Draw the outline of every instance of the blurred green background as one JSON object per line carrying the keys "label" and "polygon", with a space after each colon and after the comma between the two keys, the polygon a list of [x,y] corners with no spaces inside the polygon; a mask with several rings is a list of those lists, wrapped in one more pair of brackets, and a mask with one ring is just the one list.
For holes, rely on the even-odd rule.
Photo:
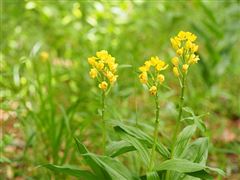
{"label": "blurred green background", "polygon": [[[189,72],[186,104],[194,109],[197,114],[209,113],[202,118],[207,125],[208,130],[205,135],[209,136],[212,142],[209,157],[209,164],[222,168],[227,174],[226,179],[240,179],[240,155],[240,63],[239,59],[240,37],[240,5],[238,0],[206,1],[195,0],[189,1],[149,1],[145,0],[119,1],[88,1],[60,0],[56,1],[44,0],[33,1],[25,0],[1,0],[1,73],[0,84],[1,122],[1,166],[0,173],[3,179],[48,179],[59,177],[42,168],[36,168],[40,164],[50,162],[56,164],[81,164],[81,160],[78,155],[72,137],[77,135],[93,152],[97,152],[100,146],[99,139],[101,132],[98,110],[100,103],[100,92],[95,83],[88,75],[89,68],[87,58],[94,55],[96,51],[104,49],[114,56],[120,65],[118,72],[119,76],[118,82],[107,98],[107,119],[117,119],[138,124],[149,123],[149,129],[153,123],[154,113],[153,100],[139,82],[137,71],[139,66],[151,56],[158,56],[169,63],[174,54],[169,40],[181,30],[192,32],[198,36],[199,52],[200,59],[199,63],[193,66]],[[163,89],[161,93],[161,131],[170,136],[176,113],[176,104],[179,92],[178,81],[169,70],[166,74],[166,84],[172,89]],[[49,57],[44,59],[42,51],[47,53]]]}

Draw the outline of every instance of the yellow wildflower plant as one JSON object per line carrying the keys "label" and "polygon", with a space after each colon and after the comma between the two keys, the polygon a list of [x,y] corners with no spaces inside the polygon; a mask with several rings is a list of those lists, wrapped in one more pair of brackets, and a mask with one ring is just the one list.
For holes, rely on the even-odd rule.
{"label": "yellow wildflower plant", "polygon": [[105,98],[107,94],[110,90],[111,86],[117,81],[118,75],[116,74],[118,65],[115,61],[115,57],[114,57],[105,50],[101,50],[101,51],[96,52],[96,56],[92,56],[88,58],[88,62],[91,68],[89,72],[90,77],[94,79],[97,79],[98,83],[98,86],[101,90],[101,111],[102,131],[102,140],[103,152],[107,151],[106,150],[107,136],[107,128],[104,116],[105,108]]}
{"label": "yellow wildflower plant", "polygon": [[96,56],[93,56],[88,58],[88,62],[91,67],[89,74],[91,78],[95,79],[96,77],[100,85],[98,87],[103,91],[105,91],[110,87],[109,84],[112,85],[116,82],[118,75],[116,75],[118,65],[115,61],[115,58],[110,55],[106,50],[101,50],[96,53]]}
{"label": "yellow wildflower plant", "polygon": [[195,42],[197,38],[197,36],[190,32],[188,32],[180,31],[177,36],[174,37],[170,39],[172,46],[175,51],[177,56],[176,56],[172,58],[173,70],[174,75],[178,77],[181,75],[186,74],[190,65],[197,63],[200,60],[198,55],[194,54],[197,52],[198,48],[198,46]]}
{"label": "yellow wildflower plant", "polygon": [[161,71],[165,70],[168,66],[164,61],[159,59],[159,57],[155,56],[156,57],[151,57],[149,60],[145,61],[144,65],[140,67],[139,66],[140,73],[139,77],[140,81],[142,84],[146,84],[148,86],[150,94],[154,96],[157,94],[157,91],[160,85],[164,82],[165,78],[165,77],[162,73],[161,75]]}

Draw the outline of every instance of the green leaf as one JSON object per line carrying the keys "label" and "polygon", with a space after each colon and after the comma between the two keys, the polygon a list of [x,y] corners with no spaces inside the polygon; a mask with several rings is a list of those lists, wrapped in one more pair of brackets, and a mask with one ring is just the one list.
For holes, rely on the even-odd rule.
{"label": "green leaf", "polygon": [[89,171],[72,168],[71,166],[59,166],[51,164],[46,164],[41,166],[49,169],[55,172],[73,176],[82,178],[92,180],[94,180],[98,177]]}
{"label": "green leaf", "polygon": [[134,67],[130,64],[122,64],[117,67],[120,69],[127,68],[131,68]]}
{"label": "green leaf", "polygon": [[[151,148],[153,144],[153,139],[148,135],[139,129],[135,127],[124,125],[124,124],[120,122],[112,121],[112,122],[115,126],[114,125],[114,130],[119,133],[120,132],[124,132],[131,136],[136,138],[141,141],[145,144],[146,144],[148,148]],[[158,142],[156,146],[157,153],[158,151],[164,158],[168,159],[170,156],[170,152],[168,150],[162,143]]]}
{"label": "green leaf", "polygon": [[81,153],[79,154],[83,154],[88,153],[88,151],[86,147],[76,138],[74,138],[79,152]]}
{"label": "green leaf", "polygon": [[189,145],[182,154],[181,157],[183,159],[187,159],[193,162],[199,163],[203,165],[206,165],[206,163],[208,155],[208,146],[209,142],[208,138],[204,137],[205,138],[199,138],[192,143],[189,144]]}
{"label": "green leaf", "polygon": [[159,180],[159,177],[157,172],[155,171],[153,172],[151,172],[147,173],[147,180]]}
{"label": "green leaf", "polygon": [[182,173],[190,173],[205,170],[209,170],[217,173],[223,176],[226,174],[221,170],[216,168],[212,168],[198,163],[194,163],[190,161],[183,159],[170,159],[172,160],[167,160],[160,164],[156,169],[158,171],[166,170],[175,171]]}
{"label": "green leaf", "polygon": [[180,156],[183,152],[187,146],[192,136],[196,130],[196,126],[194,125],[190,125],[186,127],[185,127],[179,135],[178,135],[176,143],[174,149],[174,157],[180,157]]}
{"label": "green leaf", "polygon": [[207,114],[203,114],[199,116],[196,116],[192,109],[188,107],[184,107],[183,110],[191,114],[193,116],[182,119],[184,120],[189,120],[194,121],[194,124],[199,128],[201,132],[205,132],[206,131],[206,127],[204,123],[201,118],[203,116]]}
{"label": "green leaf", "polygon": [[94,171],[98,178],[103,179],[128,179],[137,179],[135,175],[134,175],[122,164],[118,161],[110,157],[106,156],[99,156],[89,152],[85,146],[76,138],[75,138],[79,151],[86,162],[91,168]]}
{"label": "green leaf", "polygon": [[121,133],[121,137],[124,139],[129,143],[139,152],[140,156],[143,161],[143,163],[146,165],[144,166],[148,166],[150,162],[149,152],[148,151],[147,147],[143,144],[137,139],[136,138],[124,133]]}
{"label": "green leaf", "polygon": [[159,180],[165,179],[165,177],[166,171],[152,171],[154,172],[149,172],[146,174],[141,176],[140,179],[143,180],[147,180],[148,176],[150,176],[150,178],[156,178],[156,176],[158,180],[161,179]]}
{"label": "green leaf", "polygon": [[190,172],[192,173],[186,173],[187,175],[199,178],[202,180],[213,180],[213,177],[208,173],[204,170],[200,170],[202,171]]}
{"label": "green leaf", "polygon": [[106,171],[111,178],[114,179],[124,179],[128,180],[139,179],[134,175],[122,164],[118,161],[112,158],[105,156],[100,156],[90,153],[86,153],[88,154],[83,154],[83,157],[86,158],[91,158],[98,166],[102,168],[102,170]]}
{"label": "green leaf", "polygon": [[117,141],[113,142],[107,146],[107,154],[111,157],[115,157],[125,153],[128,152],[136,150],[136,148],[129,143],[124,140],[120,140],[122,141]]}
{"label": "green leaf", "polygon": [[108,173],[107,173],[105,169],[104,169],[100,166],[99,165],[96,161],[95,159],[90,156],[83,156],[88,153],[88,151],[86,147],[76,138],[74,138],[77,145],[78,150],[84,159],[87,165],[90,166],[93,171],[100,179],[109,179],[110,177]]}

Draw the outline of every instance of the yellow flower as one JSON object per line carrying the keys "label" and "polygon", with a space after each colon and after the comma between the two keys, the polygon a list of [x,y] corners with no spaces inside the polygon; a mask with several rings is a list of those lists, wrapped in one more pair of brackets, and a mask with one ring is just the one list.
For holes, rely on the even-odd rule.
{"label": "yellow flower", "polygon": [[177,67],[173,67],[173,72],[176,77],[179,77],[179,72]]}
{"label": "yellow flower", "polygon": [[188,64],[193,64],[197,63],[200,59],[199,60],[199,56],[197,56],[194,54],[192,54],[189,59],[188,62]]}
{"label": "yellow flower", "polygon": [[149,70],[149,66],[148,68],[145,64],[144,66],[139,67],[139,70],[142,72],[147,72]]}
{"label": "yellow flower", "polygon": [[178,34],[178,36],[181,40],[185,40],[186,38],[186,32],[182,31],[181,30]]}
{"label": "yellow flower", "polygon": [[93,66],[95,66],[96,62],[96,58],[94,57],[89,57],[88,59],[88,63]]}
{"label": "yellow flower", "polygon": [[177,50],[177,54],[180,56],[184,55],[183,54],[183,48],[181,48]]}
{"label": "yellow flower", "polygon": [[96,67],[98,70],[102,70],[104,67],[104,63],[102,61],[98,61],[100,62],[96,63]]}
{"label": "yellow flower", "polygon": [[110,55],[107,55],[109,56],[105,59],[105,63],[109,64],[114,63],[115,63],[115,58]]}
{"label": "yellow flower", "polygon": [[111,71],[107,71],[106,76],[109,80],[110,79],[114,76],[112,72]]}
{"label": "yellow flower", "polygon": [[108,64],[109,69],[114,73],[116,72],[118,65],[117,63],[112,62]]}
{"label": "yellow flower", "polygon": [[114,84],[116,82],[118,75],[115,75],[109,79],[110,83],[110,84]]}
{"label": "yellow flower", "polygon": [[111,84],[112,84],[116,81],[118,76],[113,74],[111,71],[108,71],[106,74],[106,76]]}
{"label": "yellow flower", "polygon": [[40,53],[40,57],[43,62],[47,61],[49,57],[49,56],[48,52],[44,51]]}
{"label": "yellow flower", "polygon": [[104,91],[107,89],[108,85],[109,84],[105,81],[104,81],[99,84],[99,88],[103,90]]}
{"label": "yellow flower", "polygon": [[185,45],[186,50],[187,49],[192,49],[190,48],[194,45],[193,44],[192,42],[188,40]]}
{"label": "yellow flower", "polygon": [[150,94],[154,96],[156,95],[157,91],[157,87],[156,86],[152,86],[149,90]]}
{"label": "yellow flower", "polygon": [[191,48],[190,46],[190,51],[193,53],[197,52],[199,46],[195,44],[192,44]]}
{"label": "yellow flower", "polygon": [[177,57],[172,58],[172,61],[171,61],[174,66],[178,66],[179,64],[179,58]]}
{"label": "yellow flower", "polygon": [[166,64],[164,61],[160,60],[157,62],[156,69],[158,71],[164,70],[169,66],[167,65]]}
{"label": "yellow flower", "polygon": [[182,41],[187,40],[192,41],[190,42],[194,42],[196,39],[197,38],[196,35],[195,35],[190,32],[188,32],[180,31],[178,34],[178,36]]}
{"label": "yellow flower", "polygon": [[165,79],[164,75],[160,74],[157,76],[157,78],[161,85],[163,83]]}
{"label": "yellow flower", "polygon": [[103,60],[107,59],[108,55],[109,55],[107,51],[106,50],[103,50],[99,51],[96,53],[97,57]]}
{"label": "yellow flower", "polygon": [[160,59],[156,56],[157,57],[151,57],[150,62],[152,66],[156,66],[158,64],[159,60]]}
{"label": "yellow flower", "polygon": [[[198,62],[199,58],[199,56],[195,55],[198,49],[198,45],[193,42],[197,39],[197,36],[190,32],[188,32],[180,31],[177,36],[174,37],[170,39],[171,43],[177,47],[178,48],[174,47],[174,49],[179,57],[180,58],[176,57],[172,58],[171,62],[174,65],[173,70],[174,75],[178,77],[180,74],[178,67],[180,63],[181,64],[182,64],[181,72],[186,73],[187,73],[189,66]],[[178,45],[176,39],[178,40],[180,45]],[[184,62],[180,62],[181,59]]]}
{"label": "yellow flower", "polygon": [[174,48],[176,50],[180,47],[181,43],[179,38],[177,37],[173,38],[170,39],[173,49]]}
{"label": "yellow flower", "polygon": [[182,69],[183,72],[186,73],[189,67],[189,65],[187,64],[183,64]]}
{"label": "yellow flower", "polygon": [[150,68],[152,64],[151,61],[145,61],[145,63],[144,63],[147,68],[149,69]]}
{"label": "yellow flower", "polygon": [[93,79],[97,77],[98,72],[96,68],[92,68],[89,73],[90,77],[93,78]]}
{"label": "yellow flower", "polygon": [[186,32],[186,37],[189,41],[194,42],[197,38],[197,36],[190,32]]}
{"label": "yellow flower", "polygon": [[146,72],[142,72],[139,76],[140,81],[141,83],[146,84],[148,80],[148,76]]}
{"label": "yellow flower", "polygon": [[[140,82],[143,84],[147,84],[149,91],[151,94],[152,95],[156,95],[157,91],[157,86],[163,83],[165,79],[164,75],[159,73],[164,70],[169,66],[164,61],[159,59],[159,57],[155,56],[156,57],[151,57],[150,60],[145,61],[144,65],[139,68],[139,69],[141,72],[139,76]],[[149,80],[148,78],[149,76]],[[151,67],[153,68],[150,68]]]}
{"label": "yellow flower", "polygon": [[95,78],[98,77],[97,81],[98,80],[100,82],[98,86],[99,86],[99,88],[105,91],[107,88],[109,84],[113,85],[115,81],[116,82],[118,75],[116,75],[116,73],[118,65],[119,64],[115,63],[115,58],[110,55],[106,50],[100,50],[102,51],[98,51],[96,54],[97,57],[90,57],[88,58],[88,62],[91,66],[91,70],[90,70],[89,74],[91,78]]}

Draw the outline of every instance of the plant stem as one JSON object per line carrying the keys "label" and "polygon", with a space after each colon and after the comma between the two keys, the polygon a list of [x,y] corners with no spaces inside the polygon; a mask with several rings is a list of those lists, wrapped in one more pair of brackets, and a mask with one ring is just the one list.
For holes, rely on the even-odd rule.
{"label": "plant stem", "polygon": [[172,141],[173,143],[171,149],[172,150],[171,153],[171,158],[173,158],[174,154],[174,148],[177,138],[177,134],[178,134],[181,122],[182,114],[183,107],[184,101],[184,96],[185,86],[186,76],[184,73],[183,76],[181,86],[181,93],[179,103],[179,112],[177,121],[176,126],[173,137],[173,141]]}
{"label": "plant stem", "polygon": [[102,110],[101,114],[102,128],[102,135],[103,151],[105,154],[106,148],[106,123],[104,118],[105,110],[105,91],[102,91]]}
{"label": "plant stem", "polygon": [[[173,159],[174,155],[175,146],[177,138],[177,137],[179,130],[181,122],[183,108],[184,102],[184,95],[185,87],[186,75],[184,74],[183,73],[182,82],[180,82],[181,88],[181,93],[179,101],[179,112],[177,120],[175,129],[174,134],[172,140],[173,144],[172,142],[171,151],[171,159]],[[167,171],[166,176],[166,180],[168,180],[170,175],[170,171]]]}
{"label": "plant stem", "polygon": [[157,141],[158,134],[159,120],[159,108],[160,110],[158,99],[158,95],[157,93],[155,97],[156,113],[155,125],[154,132],[154,141],[151,153],[150,161],[149,166],[149,171],[151,172],[154,165],[155,152]]}

